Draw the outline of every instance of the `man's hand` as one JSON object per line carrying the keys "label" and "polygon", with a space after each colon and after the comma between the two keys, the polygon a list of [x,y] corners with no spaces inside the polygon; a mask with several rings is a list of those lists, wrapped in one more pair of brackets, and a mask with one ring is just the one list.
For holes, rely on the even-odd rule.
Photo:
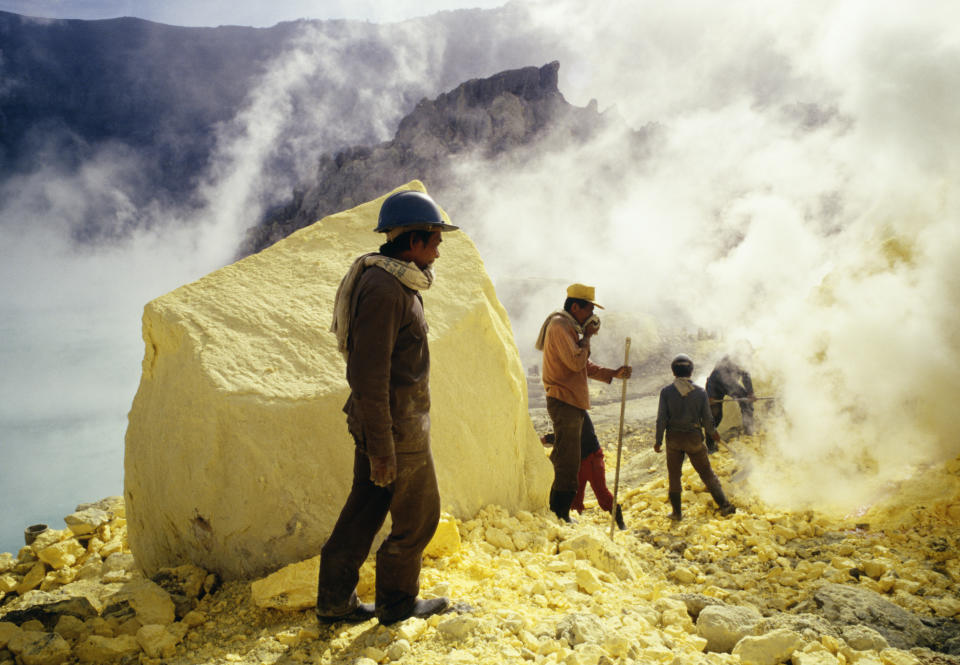
{"label": "man's hand", "polygon": [[656,453],[660,453],[662,449],[662,444],[658,443],[654,445],[654,450]]}
{"label": "man's hand", "polygon": [[599,331],[600,325],[599,321],[589,321],[583,329],[583,333],[584,339],[588,339]]}
{"label": "man's hand", "polygon": [[629,379],[632,375],[632,366],[620,366],[616,371],[613,378],[625,379]]}
{"label": "man's hand", "polygon": [[371,470],[370,475],[370,480],[376,485],[380,487],[386,487],[395,481],[397,472],[395,455],[388,455],[386,456],[369,456]]}

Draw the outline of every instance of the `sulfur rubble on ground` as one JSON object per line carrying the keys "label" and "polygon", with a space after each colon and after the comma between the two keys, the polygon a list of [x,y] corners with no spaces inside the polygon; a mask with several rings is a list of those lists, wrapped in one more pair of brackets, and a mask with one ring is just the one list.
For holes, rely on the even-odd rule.
{"label": "sulfur rubble on ground", "polygon": [[[354,450],[341,409],[348,396],[344,361],[329,330],[336,289],[356,256],[376,250],[384,237],[373,232],[382,198],[326,218],[268,248],[148,303],[143,314],[144,357],[141,382],[129,416],[125,455],[125,494],[130,544],[141,566],[151,574],[165,566],[192,561],[226,578],[250,577],[311,556],[330,532],[349,489]],[[430,333],[433,452],[445,511],[463,519],[491,502],[515,511],[543,505],[552,475],[527,412],[526,382],[509,321],[469,235],[469,220],[458,221],[464,231],[444,234],[433,287],[422,292]],[[424,189],[416,180],[401,189]]]}
{"label": "sulfur rubble on ground", "polygon": [[[667,519],[663,458],[650,453],[650,426],[627,429],[623,466],[631,472],[621,494],[628,530],[610,537],[608,517],[591,500],[576,525],[561,524],[546,511],[508,510],[491,504],[466,521],[446,515],[426,555],[421,581],[424,596],[447,595],[456,603],[451,613],[382,627],[375,620],[357,625],[319,626],[312,612],[316,559],[307,559],[255,580],[225,582],[193,565],[160,570],[150,580],[141,574],[125,540],[124,503],[118,498],[83,507],[67,518],[68,529],[48,531],[18,553],[0,556],[0,665],[27,664],[138,662],[146,665],[339,663],[421,665],[521,663],[579,665],[623,664],[892,665],[959,663],[960,654],[958,524],[950,508],[960,500],[960,493],[941,495],[917,521],[887,506],[854,518],[771,510],[737,491],[730,478],[737,468],[737,448],[763,449],[763,436],[744,437],[710,459],[742,510],[722,518],[690,469],[684,475],[685,518],[678,524]],[[955,491],[960,480],[960,459],[935,470]],[[374,570],[370,560],[362,569],[359,594],[371,601]]]}

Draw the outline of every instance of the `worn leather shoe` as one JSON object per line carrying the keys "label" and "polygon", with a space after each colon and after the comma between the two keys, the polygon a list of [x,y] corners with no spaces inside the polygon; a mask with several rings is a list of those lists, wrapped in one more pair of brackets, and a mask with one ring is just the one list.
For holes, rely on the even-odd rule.
{"label": "worn leather shoe", "polygon": [[359,603],[357,607],[347,614],[333,616],[317,614],[318,621],[323,624],[330,624],[342,622],[347,623],[360,623],[368,620],[374,618],[374,605],[370,603]]}
{"label": "worn leather shoe", "polygon": [[728,503],[720,508],[720,514],[725,516],[733,514],[736,512],[736,507],[729,503]]}
{"label": "worn leather shoe", "polygon": [[426,618],[432,615],[442,613],[446,611],[450,605],[448,597],[438,597],[431,599],[425,599],[417,598],[408,612],[399,615],[385,616],[380,616],[378,619],[381,624],[387,625],[401,621],[411,617]]}

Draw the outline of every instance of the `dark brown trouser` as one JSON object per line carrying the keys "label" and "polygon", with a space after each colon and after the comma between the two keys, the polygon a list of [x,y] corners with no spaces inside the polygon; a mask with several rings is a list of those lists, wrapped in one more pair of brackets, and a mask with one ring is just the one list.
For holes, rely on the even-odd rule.
{"label": "dark brown trouser", "polygon": [[689,457],[691,463],[710,492],[720,488],[720,483],[711,466],[707,449],[701,431],[687,432],[667,430],[665,437],[666,441],[666,453],[669,484],[669,492],[682,492],[681,483],[682,467],[685,456]]}
{"label": "dark brown trouser", "polygon": [[376,588],[375,609],[378,617],[402,616],[412,608],[418,593],[423,551],[435,532],[440,514],[439,492],[430,450],[397,453],[397,479],[389,487],[378,487],[370,481],[369,458],[358,447],[355,454],[353,485],[331,535],[322,549],[318,587],[317,610],[322,616],[337,616],[348,613],[358,606],[356,591],[360,568],[368,555],[374,539],[389,513],[392,519],[391,532],[378,550],[376,556]]}
{"label": "dark brown trouser", "polygon": [[572,497],[578,490],[578,476],[581,462],[580,449],[581,433],[585,411],[555,398],[547,397],[547,410],[553,424],[555,441],[550,456],[554,469],[554,479],[551,489],[557,492],[570,492]]}

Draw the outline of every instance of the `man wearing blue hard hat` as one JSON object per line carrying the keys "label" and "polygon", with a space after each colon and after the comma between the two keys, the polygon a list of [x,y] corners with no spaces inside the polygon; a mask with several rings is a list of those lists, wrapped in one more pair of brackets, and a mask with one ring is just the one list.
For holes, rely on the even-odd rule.
{"label": "man wearing blue hard hat", "polygon": [[[430,447],[429,347],[421,293],[433,283],[432,263],[438,258],[442,233],[458,229],[444,220],[438,207],[425,193],[409,190],[392,194],[383,201],[375,231],[386,234],[386,242],[375,252],[357,257],[341,283],[335,299],[333,329],[347,362],[347,378],[351,393],[344,407],[348,428],[356,443],[352,488],[331,535],[322,548],[316,612],[321,623],[360,622],[376,616],[381,624],[391,624],[412,616],[425,617],[447,610],[448,598],[422,599],[418,597],[422,553],[439,523],[440,499]],[[389,512],[393,528],[376,553],[375,604],[361,603],[356,594],[359,570]]]}

